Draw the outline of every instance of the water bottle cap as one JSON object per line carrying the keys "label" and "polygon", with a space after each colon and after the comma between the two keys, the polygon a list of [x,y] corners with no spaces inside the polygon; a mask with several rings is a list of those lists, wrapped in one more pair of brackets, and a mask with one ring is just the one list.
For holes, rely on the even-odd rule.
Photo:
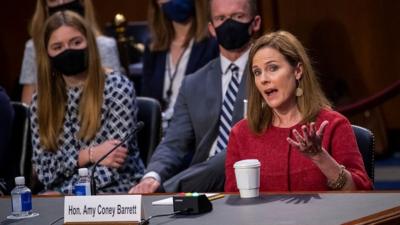
{"label": "water bottle cap", "polygon": [[15,181],[16,185],[24,185],[25,183],[25,178],[22,176],[18,176],[20,177],[15,177]]}
{"label": "water bottle cap", "polygon": [[79,176],[88,176],[88,169],[86,168],[81,168],[78,170]]}

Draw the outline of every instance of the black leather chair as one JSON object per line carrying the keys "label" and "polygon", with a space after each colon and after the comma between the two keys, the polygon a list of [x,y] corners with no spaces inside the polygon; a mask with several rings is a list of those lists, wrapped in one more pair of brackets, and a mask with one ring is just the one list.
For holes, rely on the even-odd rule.
{"label": "black leather chair", "polygon": [[374,168],[375,164],[374,161],[374,157],[375,139],[373,133],[369,130],[365,128],[356,125],[352,125],[353,130],[355,134],[357,143],[360,151],[362,155],[366,171],[368,175],[372,182],[374,182]]}
{"label": "black leather chair", "polygon": [[144,125],[143,129],[138,133],[138,144],[140,151],[140,155],[145,165],[149,162],[153,152],[159,143],[161,139],[161,107],[158,101],[152,98],[144,97],[137,97],[138,110],[137,119],[139,121],[143,121]]}
{"label": "black leather chair", "polygon": [[8,161],[9,175],[13,177],[18,176],[25,176],[26,181],[27,185],[30,185],[30,179],[32,168],[31,160],[32,152],[30,129],[29,106],[23,103],[19,102],[10,102],[14,110],[14,118],[13,122],[11,138],[11,142],[9,152]]}

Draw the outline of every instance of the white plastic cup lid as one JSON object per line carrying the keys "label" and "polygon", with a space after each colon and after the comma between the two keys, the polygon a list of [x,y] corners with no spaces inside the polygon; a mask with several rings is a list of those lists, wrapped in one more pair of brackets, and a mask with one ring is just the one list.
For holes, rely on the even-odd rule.
{"label": "white plastic cup lid", "polygon": [[79,176],[88,176],[88,169],[86,168],[79,168],[78,172],[79,174]]}
{"label": "white plastic cup lid", "polygon": [[20,177],[15,177],[15,181],[16,185],[24,185],[25,183],[25,178],[22,176],[18,176]]}
{"label": "white plastic cup lid", "polygon": [[238,161],[232,166],[236,169],[239,168],[249,168],[260,167],[261,164],[259,160],[257,159],[248,159],[244,160]]}

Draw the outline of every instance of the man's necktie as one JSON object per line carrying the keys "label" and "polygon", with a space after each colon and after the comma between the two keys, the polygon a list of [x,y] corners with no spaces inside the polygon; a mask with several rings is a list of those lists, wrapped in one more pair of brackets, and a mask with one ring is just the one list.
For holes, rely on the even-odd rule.
{"label": "man's necktie", "polygon": [[227,145],[230,131],[231,130],[233,113],[237,94],[239,89],[239,67],[234,64],[231,64],[228,69],[230,69],[232,73],[232,77],[225,94],[222,106],[220,117],[219,134],[217,138],[217,146],[215,152],[217,154],[222,151],[226,150]]}

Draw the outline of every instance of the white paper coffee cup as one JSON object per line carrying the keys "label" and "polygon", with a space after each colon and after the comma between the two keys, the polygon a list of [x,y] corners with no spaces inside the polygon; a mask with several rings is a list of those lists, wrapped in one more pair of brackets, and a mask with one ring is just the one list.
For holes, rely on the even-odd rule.
{"label": "white paper coffee cup", "polygon": [[239,190],[241,199],[242,198],[251,198],[259,196],[260,167],[261,163],[256,159],[245,159],[247,160],[242,160],[237,162],[233,165],[235,172],[237,187]]}

